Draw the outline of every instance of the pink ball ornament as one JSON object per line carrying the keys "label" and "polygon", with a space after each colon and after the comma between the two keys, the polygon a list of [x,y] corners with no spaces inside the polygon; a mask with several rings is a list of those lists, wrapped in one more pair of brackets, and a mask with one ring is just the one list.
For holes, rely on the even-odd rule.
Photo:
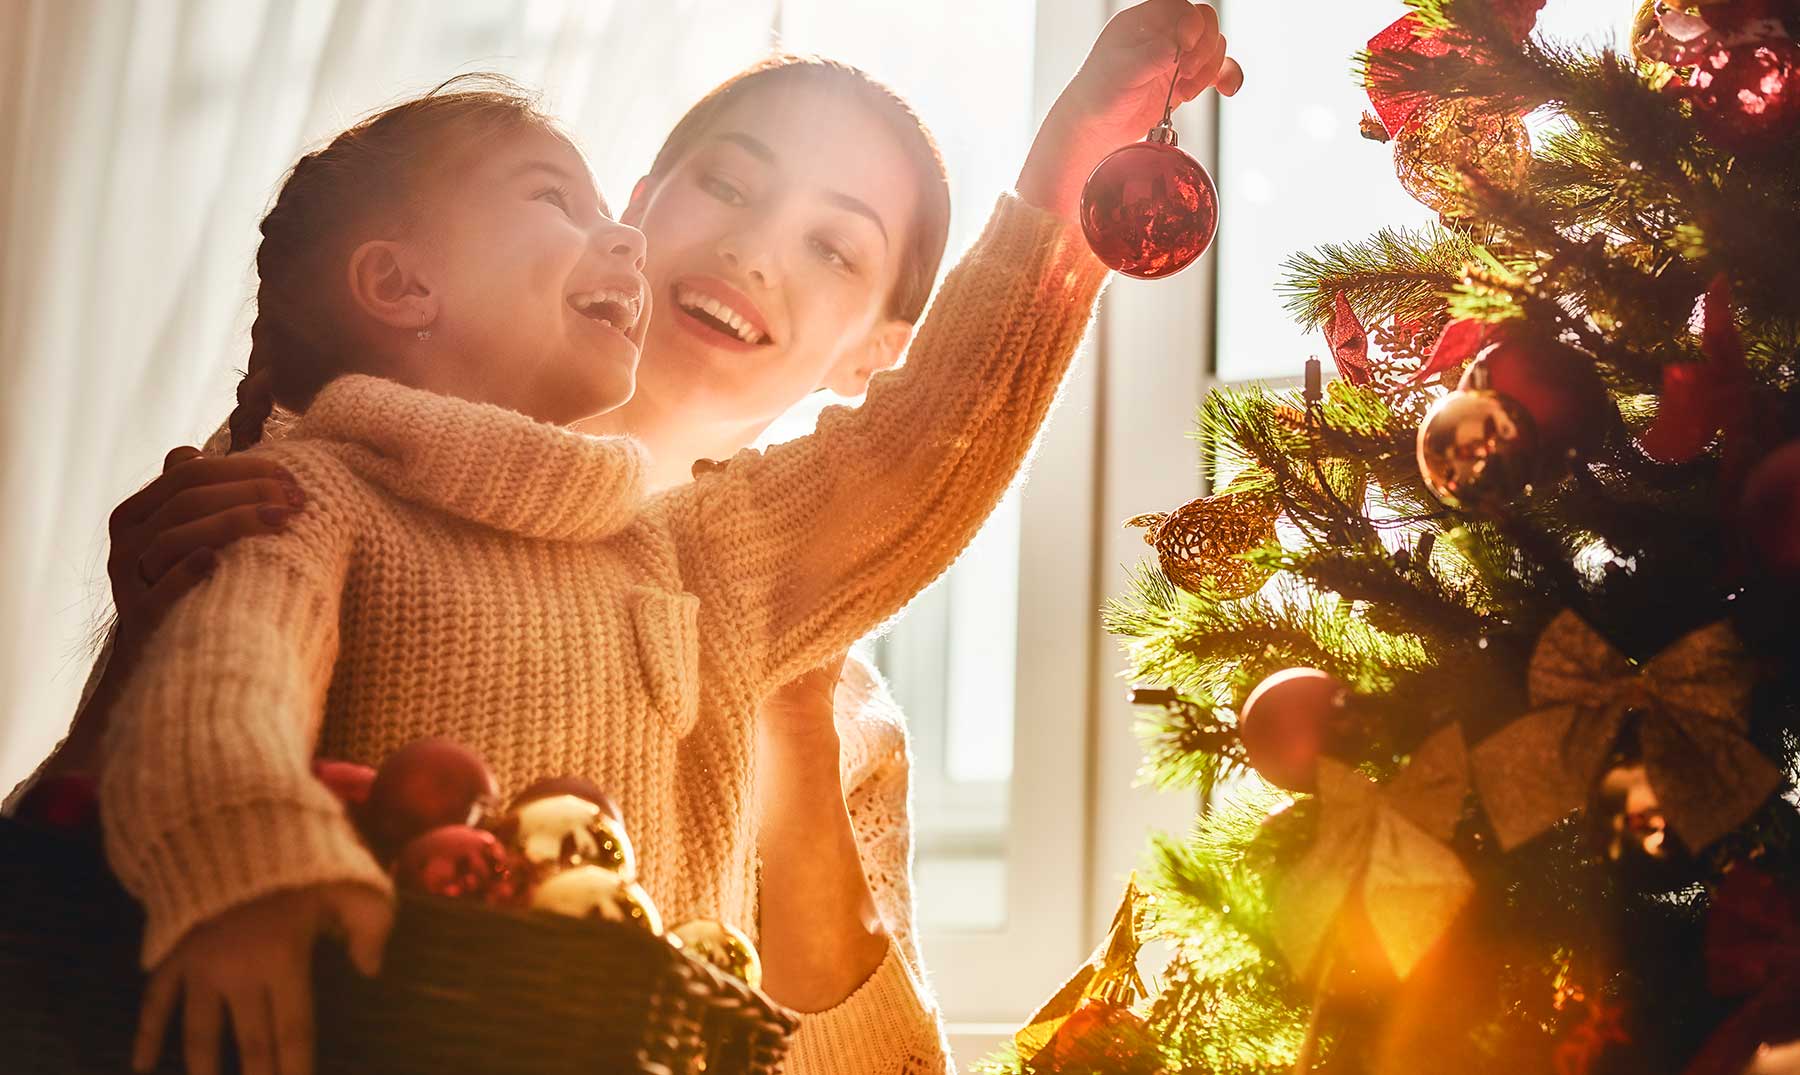
{"label": "pink ball ornament", "polygon": [[1239,713],[1238,730],[1251,766],[1269,782],[1286,790],[1309,793],[1316,790],[1318,761],[1344,707],[1348,688],[1337,678],[1316,668],[1291,668],[1266,677],[1250,694]]}

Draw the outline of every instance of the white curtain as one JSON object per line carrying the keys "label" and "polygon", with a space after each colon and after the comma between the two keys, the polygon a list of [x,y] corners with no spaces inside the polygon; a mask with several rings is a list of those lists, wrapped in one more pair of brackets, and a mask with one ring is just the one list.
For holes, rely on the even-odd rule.
{"label": "white curtain", "polygon": [[365,112],[425,89],[459,71],[494,69],[540,89],[585,146],[609,199],[619,205],[678,115],[712,84],[769,49],[778,0],[70,0],[0,0],[0,368],[5,375],[0,424],[0,791],[28,772],[64,731],[89,662],[87,641],[108,609],[104,575],[105,519],[111,507],[155,474],[166,449],[204,437],[228,411],[246,349],[258,221],[291,161]]}

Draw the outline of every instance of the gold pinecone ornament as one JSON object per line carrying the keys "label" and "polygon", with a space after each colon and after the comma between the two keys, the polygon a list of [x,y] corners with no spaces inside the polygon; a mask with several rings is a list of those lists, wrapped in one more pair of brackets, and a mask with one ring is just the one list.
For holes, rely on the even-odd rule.
{"label": "gold pinecone ornament", "polygon": [[1228,486],[1223,492],[1191,501],[1170,513],[1152,513],[1128,519],[1125,525],[1146,528],[1145,541],[1156,549],[1162,572],[1182,590],[1197,593],[1209,586],[1219,595],[1229,598],[1247,597],[1261,587],[1274,571],[1237,557],[1274,539],[1279,506],[1267,493]]}

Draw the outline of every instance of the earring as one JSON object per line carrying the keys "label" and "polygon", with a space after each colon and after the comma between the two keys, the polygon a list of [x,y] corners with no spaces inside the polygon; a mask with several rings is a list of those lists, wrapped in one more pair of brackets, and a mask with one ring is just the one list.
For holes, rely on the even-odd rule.
{"label": "earring", "polygon": [[416,338],[421,341],[427,341],[431,339],[432,335],[431,330],[428,328],[420,328],[416,333]]}

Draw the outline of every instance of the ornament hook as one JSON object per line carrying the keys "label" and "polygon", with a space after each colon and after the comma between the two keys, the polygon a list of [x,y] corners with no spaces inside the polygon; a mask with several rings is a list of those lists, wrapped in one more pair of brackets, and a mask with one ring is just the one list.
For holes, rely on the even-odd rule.
{"label": "ornament hook", "polygon": [[1159,124],[1148,132],[1146,140],[1154,143],[1178,146],[1177,136],[1172,124],[1172,106],[1174,89],[1179,79],[1179,66],[1182,54],[1181,46],[1177,40],[1170,85],[1166,96],[1163,116]]}

